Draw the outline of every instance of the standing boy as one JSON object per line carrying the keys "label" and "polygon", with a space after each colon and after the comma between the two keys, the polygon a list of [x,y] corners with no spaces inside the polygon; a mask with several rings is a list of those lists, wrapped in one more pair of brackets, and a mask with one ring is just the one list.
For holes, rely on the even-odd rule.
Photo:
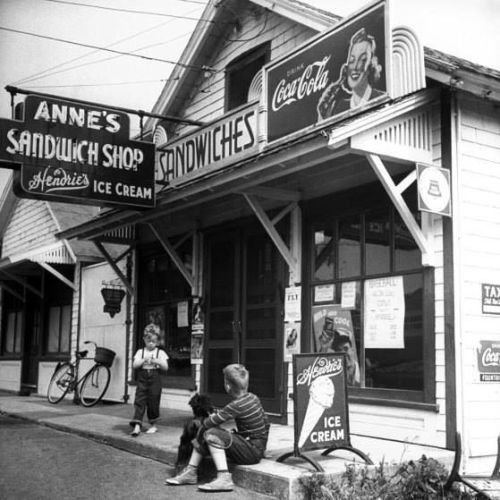
{"label": "standing boy", "polygon": [[[210,454],[217,470],[217,478],[211,482],[197,487],[203,491],[232,491],[234,485],[228,469],[227,458],[237,464],[256,464],[263,458],[267,443],[269,428],[267,418],[259,398],[255,395],[248,392],[249,374],[246,368],[239,364],[230,364],[223,369],[225,391],[234,399],[228,405],[204,419],[202,426],[198,433],[198,438],[193,441],[194,448],[188,465],[181,473],[174,477],[166,480],[167,484],[174,485],[197,484],[197,468],[203,457]],[[230,432],[220,427],[220,425],[234,418],[236,425],[236,432]]]}
{"label": "standing boy", "polygon": [[141,431],[144,414],[146,411],[150,426],[146,433],[153,433],[157,432],[156,422],[159,417],[160,400],[162,391],[160,370],[168,371],[168,356],[162,349],[158,348],[159,340],[159,336],[157,332],[146,329],[143,338],[145,347],[137,351],[133,360],[133,368],[138,370],[136,391],[134,405],[134,416],[130,423],[133,428],[131,435],[135,437],[139,435]]}

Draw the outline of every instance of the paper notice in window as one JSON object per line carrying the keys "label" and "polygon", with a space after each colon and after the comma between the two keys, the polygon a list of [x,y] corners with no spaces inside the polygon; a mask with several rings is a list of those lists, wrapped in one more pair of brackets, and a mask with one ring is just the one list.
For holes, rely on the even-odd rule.
{"label": "paper notice in window", "polygon": [[392,349],[404,348],[404,323],[405,309],[403,279],[402,275],[397,277],[384,278],[369,280],[365,281],[364,298],[364,342],[365,348],[394,348]]}
{"label": "paper notice in window", "polygon": [[285,291],[285,314],[284,321],[287,322],[301,322],[301,287],[299,286],[291,287],[287,287]]}
{"label": "paper notice in window", "polygon": [[177,308],[177,326],[180,327],[185,327],[189,326],[188,313],[188,303],[187,301],[183,301],[178,303]]}

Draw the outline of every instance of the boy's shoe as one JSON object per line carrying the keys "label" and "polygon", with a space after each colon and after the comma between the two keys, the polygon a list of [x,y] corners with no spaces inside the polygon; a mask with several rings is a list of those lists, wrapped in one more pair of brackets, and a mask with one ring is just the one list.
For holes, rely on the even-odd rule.
{"label": "boy's shoe", "polygon": [[197,468],[187,465],[181,473],[174,477],[166,479],[165,484],[172,485],[186,485],[197,484],[198,480],[197,475]]}
{"label": "boy's shoe", "polygon": [[231,474],[228,472],[219,472],[216,479],[208,483],[198,486],[198,489],[202,491],[232,491],[234,488],[234,484],[232,480]]}
{"label": "boy's shoe", "polygon": [[158,430],[156,426],[151,426],[147,431],[146,429],[146,434],[152,434],[157,432]]}

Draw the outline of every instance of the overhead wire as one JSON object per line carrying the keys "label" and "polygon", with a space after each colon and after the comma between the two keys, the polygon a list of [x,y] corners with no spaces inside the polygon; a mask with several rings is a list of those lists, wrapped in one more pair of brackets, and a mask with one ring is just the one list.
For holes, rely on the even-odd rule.
{"label": "overhead wire", "polygon": [[46,39],[58,42],[70,44],[83,47],[96,49],[126,56],[138,58],[151,61],[160,62],[176,65],[189,69],[193,69],[205,71],[216,72],[216,69],[206,66],[199,66],[182,63],[175,61],[138,54],[111,49],[90,44],[72,41],[46,35],[42,35],[30,32],[0,26],[0,30]]}
{"label": "overhead wire", "polygon": [[[90,61],[49,73],[48,74],[46,69],[43,73],[47,73],[42,75],[35,74],[32,78],[26,78],[20,81],[13,83],[13,85],[25,84],[39,79],[49,77],[83,67],[108,61],[122,57],[121,55],[114,55],[96,60]],[[182,38],[191,34],[191,32],[186,32],[164,42],[160,42],[140,47],[134,51],[131,51],[132,53],[137,51],[146,49],[161,45],[165,45]],[[66,62],[68,64],[72,62],[81,59],[100,50],[95,50],[87,54]],[[62,63],[49,69],[55,69],[65,64],[66,63]]]}
{"label": "overhead wire", "polygon": [[86,7],[104,10],[127,13],[168,17],[172,18],[188,20],[201,21],[209,23],[214,23],[214,21],[209,19],[198,18],[190,17],[179,15],[163,13],[146,11],[128,9],[109,7],[102,6],[82,3],[80,2],[72,2],[65,0],[43,0],[48,2],[64,4],[81,7]]}
{"label": "overhead wire", "polygon": [[112,86],[129,85],[142,84],[163,82],[165,83],[179,80],[178,76],[177,78],[167,79],[144,80],[136,81],[113,82],[103,83],[81,84],[57,85],[29,85],[26,87],[27,89],[48,88],[67,88],[90,87]]}
{"label": "overhead wire", "polygon": [[[50,71],[54,70],[61,67],[99,52],[99,50],[92,50],[80,56],[76,57],[55,65],[33,74],[26,77],[20,79],[13,83],[13,85],[17,85],[34,80],[40,78],[44,78],[48,76],[51,76]],[[125,37],[114,42],[107,46],[107,48],[112,47],[146,33],[148,33],[173,21],[174,20],[168,20],[145,30],[140,31],[132,35]],[[122,56],[112,56],[113,58]],[[104,60],[110,59],[109,57]],[[82,67],[80,65],[76,67]],[[57,72],[53,74],[60,73]]]}

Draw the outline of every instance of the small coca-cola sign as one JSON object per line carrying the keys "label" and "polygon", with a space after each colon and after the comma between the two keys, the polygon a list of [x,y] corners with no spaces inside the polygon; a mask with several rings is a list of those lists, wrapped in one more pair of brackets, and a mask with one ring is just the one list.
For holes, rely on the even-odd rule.
{"label": "small coca-cola sign", "polygon": [[480,381],[487,382],[500,382],[500,341],[480,341],[480,345],[477,349],[478,370],[480,377]]}

